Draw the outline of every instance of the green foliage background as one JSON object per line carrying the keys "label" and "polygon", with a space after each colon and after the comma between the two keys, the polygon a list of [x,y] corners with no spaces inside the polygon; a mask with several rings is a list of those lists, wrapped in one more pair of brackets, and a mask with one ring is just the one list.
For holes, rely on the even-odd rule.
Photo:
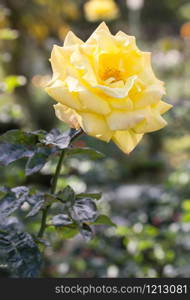
{"label": "green foliage background", "polygon": [[[145,0],[144,5],[138,14],[128,9],[124,0],[117,0],[121,12],[119,18],[108,24],[113,33],[122,30],[138,36],[138,44],[142,49],[153,52],[153,66],[158,76],[166,82],[167,94],[167,101],[173,104],[174,108],[167,114],[168,127],[163,130],[147,135],[133,153],[127,156],[122,153],[112,144],[106,144],[92,138],[84,137],[76,142],[76,146],[88,146],[102,152],[106,158],[94,161],[76,156],[71,156],[64,165],[58,184],[59,191],[69,185],[78,193],[102,191],[103,197],[96,203],[102,215],[108,215],[118,227],[102,225],[94,227],[95,237],[86,243],[80,235],[65,241],[71,232],[55,232],[50,225],[46,233],[50,242],[46,249],[42,277],[190,277],[190,187],[190,122],[189,118],[190,108],[190,38],[183,38],[180,34],[181,25],[189,20],[190,12],[189,0]],[[84,39],[88,37],[99,23],[89,23],[85,18],[83,6],[86,1],[78,0],[2,0],[0,10],[0,133],[4,134],[7,130],[15,129],[30,130],[50,130],[56,126],[62,131],[67,130],[66,126],[55,118],[52,106],[53,102],[39,86],[51,73],[48,61],[53,44],[62,44],[66,33],[70,29]],[[24,167],[26,163],[26,157],[5,167],[0,166],[0,185],[11,189],[17,186],[27,186],[34,189],[40,188],[44,193],[49,188],[51,177],[55,170],[56,158],[48,162],[39,173],[32,174],[26,177]],[[11,220],[13,226],[26,226],[28,232],[32,234],[38,231],[40,224],[39,216],[25,219],[28,208],[26,204],[19,212],[15,212]],[[1,268],[1,276],[10,276],[10,270]],[[33,246],[28,236],[22,236],[30,246],[32,252]],[[17,216],[22,221],[16,225]],[[4,263],[4,255],[0,259]],[[108,219],[108,225],[112,222]]]}

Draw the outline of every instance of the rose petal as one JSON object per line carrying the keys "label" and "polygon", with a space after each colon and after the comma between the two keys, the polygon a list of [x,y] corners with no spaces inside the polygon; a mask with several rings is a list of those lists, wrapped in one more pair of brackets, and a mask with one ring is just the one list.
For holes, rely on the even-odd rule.
{"label": "rose petal", "polygon": [[80,39],[71,31],[69,31],[66,36],[64,42],[64,46],[67,47],[79,45],[82,45],[84,42]]}
{"label": "rose petal", "polygon": [[134,102],[134,107],[136,108],[140,108],[154,104],[158,103],[163,95],[164,95],[165,91],[165,89],[156,85],[151,85],[144,90],[135,97],[136,98]]}
{"label": "rose petal", "polygon": [[138,110],[136,111],[129,111],[131,112],[125,111],[113,111],[110,115],[106,117],[109,127],[112,130],[126,130],[133,127],[141,121],[145,119],[147,113],[146,110]]}
{"label": "rose petal", "polygon": [[91,92],[86,89],[86,90],[79,92],[78,95],[82,106],[82,110],[90,110],[88,111],[94,112],[98,114],[102,114],[105,115],[110,113],[111,111],[110,107],[107,101],[95,94]]}
{"label": "rose petal", "polygon": [[124,153],[129,154],[136,146],[139,143],[143,136],[143,134],[137,134],[132,131],[132,130],[129,130],[125,131],[116,131],[113,136],[112,139],[113,141]]}
{"label": "rose petal", "polygon": [[52,66],[53,72],[53,79],[56,78],[60,78],[64,80],[65,76],[66,78],[66,73],[65,68],[62,67],[62,64],[60,64],[60,61],[65,61],[64,52],[63,47],[60,47],[56,45],[54,45],[53,48],[51,55],[50,61]]}
{"label": "rose petal", "polygon": [[133,128],[136,133],[146,133],[155,131],[159,130],[163,128],[167,125],[167,123],[160,115],[158,111],[151,109],[150,108],[150,112],[147,114],[146,119],[138,124]]}
{"label": "rose petal", "polygon": [[134,83],[137,78],[137,76],[133,76],[129,78],[128,79],[126,82],[124,87],[122,88],[114,88],[106,86],[100,85],[95,86],[95,88],[99,88],[101,90],[106,94],[109,96],[116,98],[124,98],[128,96],[128,94]]}
{"label": "rose petal", "polygon": [[77,96],[76,93],[71,93],[62,81],[58,80],[55,81],[55,82],[50,85],[45,89],[48,94],[57,101],[71,108],[79,110],[81,109],[81,106]]}
{"label": "rose petal", "polygon": [[169,110],[174,106],[163,101],[159,101],[159,103],[153,107],[155,108],[155,109],[159,111],[160,114],[163,114]]}
{"label": "rose petal", "polygon": [[54,104],[55,113],[58,118],[62,121],[70,125],[70,127],[77,129],[81,128],[80,127],[79,120],[80,116],[72,109],[71,109],[66,106],[59,103],[55,105]]}
{"label": "rose petal", "polygon": [[100,139],[104,141],[109,142],[111,138],[113,133],[109,128],[103,116],[95,114],[87,113],[80,113],[81,118],[82,122],[81,126],[86,133],[90,135]]}

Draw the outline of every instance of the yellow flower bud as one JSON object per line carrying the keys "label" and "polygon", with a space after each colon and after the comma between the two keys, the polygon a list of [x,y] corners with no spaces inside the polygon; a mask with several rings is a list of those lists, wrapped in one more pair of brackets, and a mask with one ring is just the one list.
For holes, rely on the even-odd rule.
{"label": "yellow flower bud", "polygon": [[85,3],[84,7],[85,15],[87,20],[92,22],[102,20],[112,20],[117,18],[119,14],[119,10],[114,0],[91,0],[86,3]]}

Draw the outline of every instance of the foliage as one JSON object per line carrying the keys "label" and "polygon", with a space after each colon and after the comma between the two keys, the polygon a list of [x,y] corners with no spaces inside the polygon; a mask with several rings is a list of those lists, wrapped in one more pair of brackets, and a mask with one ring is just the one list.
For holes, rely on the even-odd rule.
{"label": "foliage", "polygon": [[66,149],[66,155],[69,156],[76,154],[84,154],[88,156],[92,159],[102,158],[102,154],[95,150],[86,148],[74,148],[68,147],[73,137],[74,137],[72,133],[68,132],[63,134],[58,130],[53,130],[49,133],[43,131],[29,132],[25,132],[21,130],[12,130],[7,132],[0,137],[0,164],[5,165],[5,166],[13,162],[22,158],[28,158],[26,165],[25,170],[27,176],[39,171],[45,164],[49,158],[53,155],[58,155],[61,149]]}
{"label": "foliage", "polygon": [[[76,194],[72,188],[68,186],[56,193],[55,188],[48,192],[39,191],[26,186],[18,186],[13,188],[1,187],[0,194],[0,217],[2,221],[0,229],[0,249],[5,256],[11,272],[12,276],[21,277],[34,277],[39,274],[41,263],[40,253],[36,242],[48,244],[41,239],[45,228],[41,227],[38,236],[33,238],[26,232],[19,232],[10,230],[9,225],[5,226],[4,220],[17,211],[21,210],[24,205],[29,205],[29,210],[26,216],[27,218],[37,216],[40,212],[44,213],[53,204],[57,202],[61,202],[61,213],[52,216],[48,224],[45,223],[40,226],[46,226],[53,227],[57,230],[62,239],[68,239],[73,237],[79,233],[88,241],[93,237],[93,232],[91,226],[99,223],[114,226],[110,219],[107,217],[99,215],[95,201],[101,198],[101,194],[96,194],[84,193]],[[27,158],[25,169],[26,176],[32,175],[40,170],[52,156],[60,156],[60,151],[65,151],[65,156],[70,156],[74,154],[84,154],[94,159],[102,157],[101,153],[89,148],[72,148],[71,142],[77,135],[77,131],[69,130],[63,134],[58,130],[54,129],[48,133],[44,131],[27,132],[20,130],[14,130],[8,131],[0,137],[0,164],[6,166],[22,158]]]}
{"label": "foliage", "polygon": [[4,230],[1,229],[0,234],[0,248],[1,254],[5,255],[6,262],[8,265],[9,270],[13,277],[25,278],[31,277],[35,277],[39,276],[40,269],[41,265],[41,255],[38,248],[31,235],[27,233],[23,232],[9,231],[9,227]]}

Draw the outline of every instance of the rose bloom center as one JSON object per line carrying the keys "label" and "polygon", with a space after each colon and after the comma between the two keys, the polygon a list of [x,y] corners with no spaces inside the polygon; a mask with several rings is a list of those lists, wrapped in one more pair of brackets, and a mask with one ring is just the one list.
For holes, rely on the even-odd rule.
{"label": "rose bloom center", "polygon": [[107,67],[100,73],[100,78],[104,81],[109,81],[110,83],[119,81],[123,79],[122,76],[123,78],[122,74],[123,75],[121,71],[119,69]]}

